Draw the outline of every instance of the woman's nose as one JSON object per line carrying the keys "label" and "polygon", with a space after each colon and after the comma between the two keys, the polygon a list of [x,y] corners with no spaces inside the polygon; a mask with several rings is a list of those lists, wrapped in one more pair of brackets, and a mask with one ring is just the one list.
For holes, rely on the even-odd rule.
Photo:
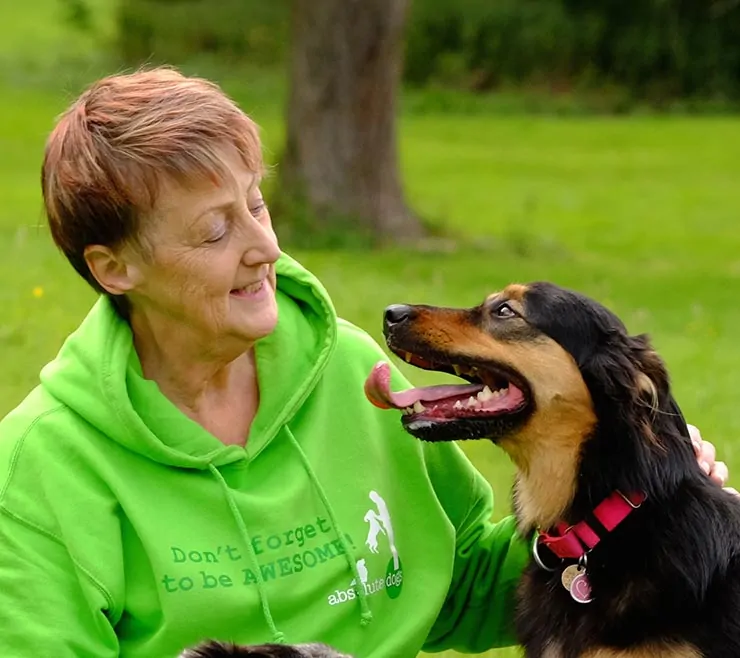
{"label": "woman's nose", "polygon": [[248,221],[249,227],[244,236],[245,243],[244,262],[249,265],[265,263],[273,263],[280,257],[281,253],[277,237],[270,223],[264,224],[251,217]]}

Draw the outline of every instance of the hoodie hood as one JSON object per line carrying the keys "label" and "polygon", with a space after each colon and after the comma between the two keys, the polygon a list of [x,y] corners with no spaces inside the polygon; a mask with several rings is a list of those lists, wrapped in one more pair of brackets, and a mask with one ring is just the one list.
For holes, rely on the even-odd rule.
{"label": "hoodie hood", "polygon": [[226,446],[194,421],[188,418],[164,396],[155,382],[144,378],[129,324],[118,315],[108,297],[100,297],[80,327],[65,341],[56,359],[41,371],[41,386],[104,434],[121,445],[154,461],[174,467],[205,469],[255,457],[290,420],[316,385],[336,345],[336,313],[327,293],[316,277],[284,253],[276,264],[277,282],[278,323],[274,331],[256,343],[255,351],[260,390],[260,405],[251,427],[246,447]]}

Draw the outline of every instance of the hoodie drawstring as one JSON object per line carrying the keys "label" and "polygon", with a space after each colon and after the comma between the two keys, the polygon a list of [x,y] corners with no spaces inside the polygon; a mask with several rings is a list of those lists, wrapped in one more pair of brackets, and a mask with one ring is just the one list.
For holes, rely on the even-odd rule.
{"label": "hoodie drawstring", "polygon": [[317,491],[326,510],[333,528],[344,550],[345,558],[357,585],[357,590],[361,613],[360,618],[361,626],[366,626],[372,621],[373,616],[368,604],[367,598],[356,563],[353,557],[352,548],[348,541],[346,536],[339,527],[335,513],[322,486],[305,453],[286,423],[283,427],[300,457],[312,483]]}
{"label": "hoodie drawstring", "polygon": [[209,464],[209,470],[219,482],[226,498],[231,512],[244,542],[255,574],[258,594],[260,601],[264,618],[272,634],[273,642],[281,644],[285,643],[285,635],[277,628],[272,615],[266,593],[261,571],[248,530],[240,513],[226,481],[216,466]]}

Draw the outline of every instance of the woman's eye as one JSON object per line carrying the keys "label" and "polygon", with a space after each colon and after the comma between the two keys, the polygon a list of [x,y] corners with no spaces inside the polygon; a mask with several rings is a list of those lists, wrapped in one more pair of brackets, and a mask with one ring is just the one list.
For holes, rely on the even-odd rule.
{"label": "woman's eye", "polygon": [[496,316],[502,318],[509,318],[517,316],[515,312],[508,304],[504,303],[497,308],[495,312]]}
{"label": "woman's eye", "polygon": [[260,203],[249,209],[253,217],[257,218],[264,212],[266,208],[266,204],[264,202],[260,202]]}
{"label": "woman's eye", "polygon": [[210,244],[217,243],[223,239],[227,235],[228,231],[227,225],[223,225],[214,230],[209,237],[204,240],[205,243]]}

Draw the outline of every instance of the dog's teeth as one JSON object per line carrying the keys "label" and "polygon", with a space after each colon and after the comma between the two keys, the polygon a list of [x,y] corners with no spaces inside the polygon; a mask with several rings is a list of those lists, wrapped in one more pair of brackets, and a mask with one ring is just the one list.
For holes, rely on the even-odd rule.
{"label": "dog's teeth", "polygon": [[408,363],[410,363],[412,358],[412,354],[407,352],[406,352],[404,356],[405,361]]}
{"label": "dog's teeth", "polygon": [[454,409],[462,409],[463,407],[463,406],[460,400],[457,400],[453,406]]}
{"label": "dog's teeth", "polygon": [[476,398],[471,396],[468,400],[467,403],[467,407],[470,408],[474,407],[478,405],[478,402]]}
{"label": "dog's teeth", "polygon": [[417,413],[421,413],[427,409],[424,406],[420,401],[416,401],[413,406],[413,412]]}
{"label": "dog's teeth", "polygon": [[485,402],[491,399],[494,395],[490,388],[486,385],[483,390],[482,390],[477,394],[477,398],[482,402]]}
{"label": "dog's teeth", "polygon": [[463,371],[463,370],[460,366],[456,365],[453,365],[453,369],[456,375],[459,376],[460,376]]}

